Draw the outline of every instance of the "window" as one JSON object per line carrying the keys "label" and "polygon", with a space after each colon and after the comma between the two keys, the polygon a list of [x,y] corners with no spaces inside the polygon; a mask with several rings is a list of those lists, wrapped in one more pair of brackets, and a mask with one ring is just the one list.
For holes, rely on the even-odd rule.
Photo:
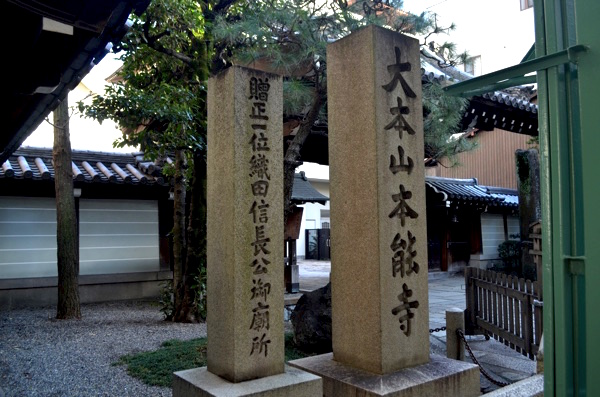
{"label": "window", "polygon": [[533,0],[520,0],[520,3],[521,11],[528,9],[533,7]]}

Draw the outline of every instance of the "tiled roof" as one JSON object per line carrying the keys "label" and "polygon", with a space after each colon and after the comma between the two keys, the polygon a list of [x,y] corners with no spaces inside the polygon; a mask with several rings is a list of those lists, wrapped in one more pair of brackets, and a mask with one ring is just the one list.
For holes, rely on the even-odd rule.
{"label": "tiled roof", "polygon": [[489,187],[488,185],[487,189],[488,193],[495,197],[504,199],[499,205],[509,207],[518,207],[519,204],[518,191],[511,189],[496,187]]}
{"label": "tiled roof", "polygon": [[328,197],[324,195],[319,192],[311,185],[304,173],[305,172],[295,173],[292,195],[292,201],[299,204],[309,202],[316,202],[324,205],[329,199]]}
{"label": "tiled roof", "polygon": [[[421,49],[421,66],[422,82],[433,81],[440,83],[448,81],[454,81],[456,82],[468,80],[476,76],[474,76],[446,63],[438,56],[425,47]],[[483,94],[481,97],[501,104],[505,104],[527,112],[537,113],[537,105],[529,101],[529,97],[533,91],[530,86],[520,86],[518,87],[510,88],[500,91],[496,91]]]}
{"label": "tiled roof", "polygon": [[[73,150],[72,155],[73,181],[94,183],[139,184],[149,184],[168,185],[168,181],[161,174],[161,163],[144,160],[141,154],[126,154]],[[0,181],[4,178],[40,180],[54,179],[54,169],[52,163],[52,149],[42,148],[22,147],[13,153],[7,161],[0,165]],[[295,174],[292,200],[297,203],[315,202],[325,204],[330,198],[318,192],[310,183],[303,172]],[[166,158],[165,162],[171,162],[170,158]]]}
{"label": "tiled roof", "polygon": [[488,99],[501,104],[505,104],[514,108],[537,114],[538,108],[536,104],[531,103],[528,99],[520,97],[506,93],[498,91],[493,91],[495,92],[486,93],[482,95],[483,98]]}
{"label": "tiled roof", "polygon": [[463,81],[474,77],[473,76],[449,64],[432,51],[426,47],[421,47],[421,63],[422,81],[435,81],[439,83],[443,83],[446,81]]}
{"label": "tiled roof", "polygon": [[447,80],[448,76],[440,72],[436,69],[432,67],[429,63],[423,62],[421,68],[422,82],[435,82],[441,84]]}
{"label": "tiled roof", "polygon": [[[161,167],[152,162],[144,160],[141,154],[125,154],[84,151],[72,151],[72,160],[73,180],[79,182],[102,183],[151,184],[167,185],[168,183],[160,172]],[[5,178],[42,180],[47,179],[54,179],[54,170],[52,160],[52,149],[23,147],[13,153],[0,167],[0,179]]]}
{"label": "tiled roof", "polygon": [[468,179],[458,179],[427,176],[425,179],[426,185],[442,196],[444,201],[451,201],[465,204],[482,204],[492,206],[518,208],[518,194],[516,190],[479,185],[476,178]]}

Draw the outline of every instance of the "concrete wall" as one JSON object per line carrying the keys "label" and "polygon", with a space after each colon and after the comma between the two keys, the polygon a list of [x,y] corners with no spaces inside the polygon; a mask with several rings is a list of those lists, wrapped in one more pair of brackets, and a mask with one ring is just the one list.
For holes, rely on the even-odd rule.
{"label": "concrete wall", "polygon": [[[158,299],[160,291],[160,284],[165,281],[172,280],[172,272],[168,271],[133,273],[113,275],[102,275],[80,276],[79,281],[80,302],[86,303],[138,299]],[[57,277],[43,277],[41,278],[13,279],[0,280],[0,310],[8,310],[21,307],[44,306],[54,306],[57,302]]]}

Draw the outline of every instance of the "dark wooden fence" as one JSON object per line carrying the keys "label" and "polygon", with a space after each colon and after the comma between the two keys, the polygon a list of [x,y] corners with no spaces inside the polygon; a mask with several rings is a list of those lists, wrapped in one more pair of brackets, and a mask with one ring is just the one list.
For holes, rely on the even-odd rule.
{"label": "dark wooden fence", "polygon": [[484,334],[492,336],[499,341],[528,357],[533,359],[538,350],[543,327],[542,320],[542,308],[540,303],[537,284],[531,281],[488,270],[465,267],[466,298],[465,325],[467,334]]}

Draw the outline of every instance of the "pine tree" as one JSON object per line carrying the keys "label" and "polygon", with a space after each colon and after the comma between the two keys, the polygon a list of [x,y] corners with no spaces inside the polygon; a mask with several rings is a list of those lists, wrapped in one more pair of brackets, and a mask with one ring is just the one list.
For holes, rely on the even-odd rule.
{"label": "pine tree", "polygon": [[[175,308],[170,318],[176,321],[191,321],[193,311],[192,304],[197,298],[191,288],[192,280],[203,274],[205,264],[206,168],[206,80],[231,64],[241,64],[277,72],[286,76],[284,87],[284,121],[298,124],[293,140],[285,150],[284,207],[287,215],[291,209],[291,195],[295,169],[301,163],[300,150],[315,123],[326,123],[326,45],[371,22],[409,33],[437,34],[444,32],[427,13],[417,16],[399,12],[400,2],[364,2],[333,0],[262,0],[258,1],[230,0],[199,1],[187,0],[154,0],[143,15],[135,20],[131,30],[117,51],[123,51],[122,82],[114,87],[109,87],[106,94],[95,98],[92,105],[85,108],[85,114],[100,121],[109,118],[117,121],[125,132],[120,144],[140,145],[147,156],[156,158],[177,152],[175,175],[177,196],[175,200],[173,246],[175,254],[174,281]],[[191,192],[190,211],[185,213],[185,191]],[[187,228],[184,233],[182,217],[187,218]],[[448,46],[441,47],[448,53]]]}
{"label": "pine tree", "polygon": [[[237,18],[222,16],[218,18],[214,30],[214,36],[227,42],[230,47],[235,48],[226,59],[228,62],[246,65],[285,75],[284,92],[284,116],[286,120],[296,119],[298,125],[294,136],[286,150],[284,160],[284,205],[286,217],[292,211],[291,196],[295,171],[302,162],[300,151],[315,124],[326,124],[326,93],[326,45],[368,24],[377,24],[396,31],[422,37],[422,46],[434,51],[440,67],[451,67],[465,59],[467,54],[456,54],[454,44],[445,42],[437,45],[431,40],[451,31],[454,27],[439,27],[435,14],[412,15],[401,11],[401,1],[357,1],[281,0],[264,0],[246,6]],[[424,86],[424,105],[426,158],[437,160],[447,156],[453,161],[457,153],[471,148],[466,139],[454,138],[466,100],[445,95],[439,84],[429,83]]]}

